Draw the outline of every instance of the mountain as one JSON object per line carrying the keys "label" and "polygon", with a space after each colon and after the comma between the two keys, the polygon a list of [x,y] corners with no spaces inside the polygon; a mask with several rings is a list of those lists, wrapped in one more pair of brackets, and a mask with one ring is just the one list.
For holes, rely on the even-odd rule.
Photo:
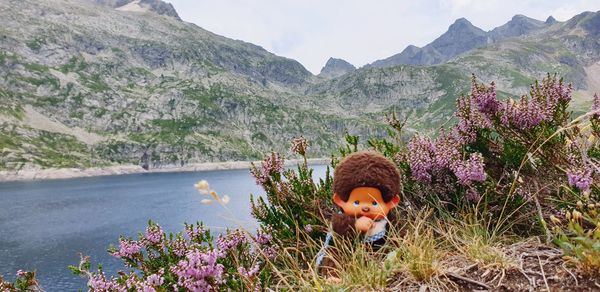
{"label": "mountain", "polygon": [[531,83],[542,78],[548,73],[556,73],[573,84],[575,88],[573,110],[579,112],[589,109],[590,100],[595,92],[600,92],[600,12],[584,12],[565,22],[554,24],[517,37],[506,38],[466,52],[444,63],[429,66],[401,65],[382,67],[364,67],[345,75],[311,87],[311,93],[320,95],[324,101],[330,98],[340,101],[348,113],[361,113],[376,116],[382,112],[393,110],[401,113],[409,118],[408,125],[423,132],[446,123],[454,110],[456,97],[469,91],[470,76],[473,72],[481,81],[488,82],[495,81],[502,97],[516,97],[527,92]]}
{"label": "mountain", "polygon": [[150,11],[156,13],[160,15],[164,15],[176,18],[176,19],[181,20],[178,14],[174,8],[172,4],[159,0],[93,0],[98,4],[114,8],[120,11],[127,11],[146,12]]}
{"label": "mountain", "polygon": [[443,63],[451,58],[469,50],[488,44],[490,41],[486,32],[476,27],[470,22],[464,18],[459,18],[448,29],[445,33],[423,48],[419,48],[414,46],[409,46],[402,52],[386,59],[373,62],[370,66],[375,67],[385,67],[403,64],[427,65]]}
{"label": "mountain", "polygon": [[277,56],[256,45],[215,35],[195,25],[153,13],[139,13],[135,11],[118,11],[110,6],[101,6],[92,1],[56,0],[0,1],[0,162],[0,169],[19,169],[33,167],[83,167],[109,165],[116,163],[140,163],[141,158],[151,167],[209,161],[256,159],[271,150],[286,151],[291,138],[302,135],[311,140],[311,152],[320,157],[339,145],[338,133],[347,127],[365,134],[373,122],[316,110],[313,102],[301,94],[316,78],[297,61]]}
{"label": "mountain", "polygon": [[[600,90],[600,13],[586,12],[564,22],[557,22],[521,35],[488,42],[491,38],[464,20],[457,21],[446,33],[424,48],[407,47],[407,54],[414,51],[425,61],[448,58],[439,51],[459,54],[440,64],[353,68],[335,58],[324,72],[337,72],[338,76],[314,76],[297,61],[275,55],[256,45],[219,36],[192,24],[148,10],[140,11],[116,8],[131,4],[141,5],[142,1],[96,3],[88,0],[25,0],[0,2],[0,169],[9,170],[55,167],[86,167],[128,163],[139,164],[151,168],[197,162],[258,159],[271,150],[289,154],[289,140],[301,135],[310,141],[310,155],[324,157],[341,146],[344,131],[363,137],[387,135],[384,114],[394,111],[408,118],[408,130],[427,132],[451,120],[456,97],[468,91],[471,72],[485,81],[496,81],[501,97],[517,96],[527,91],[529,84],[549,72],[556,72],[575,84],[576,109],[585,107],[592,92]],[[463,38],[475,43],[483,42],[487,42],[475,50],[451,39]],[[508,26],[504,33],[517,31]]]}
{"label": "mountain", "polygon": [[510,21],[503,25],[495,28],[489,32],[489,36],[496,41],[501,40],[506,38],[515,37],[531,33],[531,32],[539,30],[545,27],[549,24],[556,22],[552,17],[548,22],[544,22],[527,17],[523,15],[515,15]]}
{"label": "mountain", "polygon": [[356,69],[353,65],[342,59],[329,58],[325,65],[321,70],[319,76],[325,78],[333,78],[341,76]]}
{"label": "mountain", "polygon": [[378,60],[369,65],[372,67],[386,67],[404,64],[425,65],[441,64],[465,52],[491,44],[509,38],[530,34],[556,23],[555,19],[550,16],[546,22],[544,22],[521,15],[515,15],[509,22],[490,31],[486,32],[475,26],[464,18],[457,19],[442,36],[422,48],[410,45],[400,53],[382,60]]}

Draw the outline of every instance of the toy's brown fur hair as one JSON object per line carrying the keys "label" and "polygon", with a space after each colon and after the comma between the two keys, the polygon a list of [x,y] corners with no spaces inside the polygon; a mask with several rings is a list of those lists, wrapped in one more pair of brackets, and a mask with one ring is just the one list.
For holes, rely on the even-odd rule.
{"label": "toy's brown fur hair", "polygon": [[333,190],[342,200],[347,201],[352,190],[358,187],[374,187],[380,190],[384,201],[389,202],[395,195],[399,195],[401,186],[400,179],[400,174],[395,164],[377,152],[371,151],[361,151],[349,155],[339,162],[335,169],[334,175]]}

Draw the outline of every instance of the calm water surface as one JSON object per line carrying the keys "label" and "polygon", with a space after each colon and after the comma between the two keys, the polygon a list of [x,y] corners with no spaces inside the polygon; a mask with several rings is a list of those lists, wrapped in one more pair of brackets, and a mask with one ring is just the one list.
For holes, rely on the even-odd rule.
{"label": "calm water surface", "polygon": [[[234,228],[240,226],[253,229],[256,225],[250,214],[249,194],[259,195],[263,193],[247,170],[223,170],[199,172],[139,174],[45,181],[0,183],[0,274],[13,281],[16,269],[35,270],[45,291],[69,291],[86,290],[86,281],[71,274],[66,266],[78,264],[80,253],[91,256],[93,266],[100,263],[108,274],[113,274],[123,267],[120,261],[105,252],[110,244],[118,245],[119,235],[136,237],[137,233],[145,230],[149,219],[159,223],[167,233],[182,231],[184,222],[202,221],[214,231],[219,232],[227,227]],[[193,188],[193,184],[205,178],[219,194],[232,197],[228,207],[232,212],[228,212],[218,205],[203,205],[199,203],[204,197]],[[324,177],[326,166],[314,166],[314,177]]]}

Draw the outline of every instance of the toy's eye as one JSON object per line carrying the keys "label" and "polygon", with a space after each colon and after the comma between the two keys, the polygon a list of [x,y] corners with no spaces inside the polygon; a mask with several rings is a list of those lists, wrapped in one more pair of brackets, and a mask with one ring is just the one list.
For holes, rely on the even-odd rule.
{"label": "toy's eye", "polygon": [[378,202],[377,201],[373,201],[372,204],[373,206],[377,206],[378,204]]}
{"label": "toy's eye", "polygon": [[359,201],[358,200],[354,202],[354,205],[357,206],[359,205]]}

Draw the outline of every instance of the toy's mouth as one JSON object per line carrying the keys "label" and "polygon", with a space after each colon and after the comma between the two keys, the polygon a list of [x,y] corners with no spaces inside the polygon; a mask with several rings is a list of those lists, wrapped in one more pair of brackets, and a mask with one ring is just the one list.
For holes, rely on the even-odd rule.
{"label": "toy's mouth", "polygon": [[362,211],[361,216],[364,216],[370,218],[374,220],[378,219],[382,216],[380,214],[376,214],[369,212],[367,213],[363,212]]}

